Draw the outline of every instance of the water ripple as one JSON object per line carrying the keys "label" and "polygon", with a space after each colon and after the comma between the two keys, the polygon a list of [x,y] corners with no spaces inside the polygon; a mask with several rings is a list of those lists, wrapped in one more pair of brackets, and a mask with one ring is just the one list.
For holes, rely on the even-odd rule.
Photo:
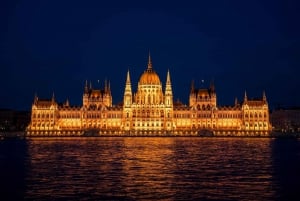
{"label": "water ripple", "polygon": [[25,177],[26,188],[25,199],[45,200],[140,200],[275,200],[277,190],[274,175],[274,168],[272,158],[271,139],[201,138],[100,138],[96,139],[86,138],[87,139],[59,140],[34,140],[28,142],[28,165]]}

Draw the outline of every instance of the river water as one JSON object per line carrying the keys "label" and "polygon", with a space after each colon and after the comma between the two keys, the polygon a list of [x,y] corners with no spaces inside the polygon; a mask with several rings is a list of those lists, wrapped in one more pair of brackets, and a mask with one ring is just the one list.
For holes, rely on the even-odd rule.
{"label": "river water", "polygon": [[172,138],[158,137],[148,138],[144,137],[128,138],[115,137],[117,138],[84,138],[27,140],[0,140],[0,200],[7,200],[159,200],[274,200],[300,200],[300,140],[294,139],[244,138]]}

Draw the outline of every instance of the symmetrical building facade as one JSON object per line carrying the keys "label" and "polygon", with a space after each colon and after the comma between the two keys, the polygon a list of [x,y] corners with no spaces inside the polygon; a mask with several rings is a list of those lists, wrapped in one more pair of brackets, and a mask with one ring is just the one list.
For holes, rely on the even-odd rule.
{"label": "symmetrical building facade", "polygon": [[221,106],[217,105],[217,96],[213,82],[208,88],[203,88],[197,89],[192,83],[188,106],[179,102],[173,102],[173,96],[170,72],[168,71],[165,85],[164,87],[158,75],[153,68],[150,55],[149,57],[147,68],[140,77],[138,84],[137,90],[134,94],[132,90],[129,70],[127,74],[124,92],[123,104],[118,105],[113,105],[110,84],[106,82],[104,89],[95,89],[86,82],[84,89],[82,106],[78,107],[71,106],[67,100],[64,104],[58,104],[53,95],[52,99],[47,100],[43,100],[35,96],[31,113],[31,121],[27,128],[26,132],[27,136],[86,136],[90,135],[97,136],[199,136],[203,135],[226,136],[269,136],[271,129],[271,125],[269,119],[269,110],[265,92],[260,100],[248,100],[246,93],[242,103],[235,102],[234,106]]}

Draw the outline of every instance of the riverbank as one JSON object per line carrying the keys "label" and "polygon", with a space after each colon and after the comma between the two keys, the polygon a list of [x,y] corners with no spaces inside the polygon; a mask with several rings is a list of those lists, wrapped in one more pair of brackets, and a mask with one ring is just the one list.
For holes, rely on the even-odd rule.
{"label": "riverbank", "polygon": [[[78,136],[80,135],[72,136],[68,135],[64,136],[65,135],[57,136],[53,136],[53,138],[65,138],[65,137],[70,138],[78,138],[83,137],[81,138],[98,137],[201,137],[206,137],[217,138],[221,137],[224,138],[228,137],[245,138],[296,138],[300,138],[300,133],[295,132],[291,133],[283,132],[271,132],[269,136],[259,136],[255,135],[251,136],[252,135],[242,136],[228,135],[224,136],[214,135],[164,135],[166,136],[158,135],[127,135],[129,134],[121,135],[114,135],[116,136],[108,135],[94,135],[88,136],[90,135],[86,135]],[[0,138],[1,140],[8,139],[29,139],[40,138],[38,139],[47,138],[52,138],[51,136],[26,136],[24,131],[15,131],[13,132],[0,132]]]}
{"label": "riverbank", "polygon": [[23,131],[12,131],[8,132],[0,132],[0,140],[9,139],[24,139],[25,137],[25,132]]}

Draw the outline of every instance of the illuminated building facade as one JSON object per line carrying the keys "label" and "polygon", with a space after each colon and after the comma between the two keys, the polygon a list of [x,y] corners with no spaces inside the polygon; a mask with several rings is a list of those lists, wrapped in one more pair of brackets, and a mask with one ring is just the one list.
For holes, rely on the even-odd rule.
{"label": "illuminated building facade", "polygon": [[35,96],[31,113],[31,121],[27,128],[26,132],[27,136],[126,136],[196,136],[201,135],[228,136],[269,136],[271,129],[268,104],[265,93],[260,100],[248,100],[246,93],[242,103],[235,102],[234,106],[217,106],[217,96],[213,82],[208,88],[197,89],[192,83],[189,99],[189,105],[185,105],[179,102],[173,102],[173,96],[170,72],[168,71],[164,88],[158,75],[153,68],[150,55],[149,56],[147,68],[140,77],[138,84],[137,91],[133,93],[131,85],[130,74],[128,70],[126,79],[123,99],[123,103],[119,105],[113,105],[111,92],[110,83],[105,82],[104,89],[94,89],[91,84],[85,83],[82,106],[78,107],[71,106],[67,100],[64,104],[59,104],[55,101],[54,94],[51,100],[43,100]]}

